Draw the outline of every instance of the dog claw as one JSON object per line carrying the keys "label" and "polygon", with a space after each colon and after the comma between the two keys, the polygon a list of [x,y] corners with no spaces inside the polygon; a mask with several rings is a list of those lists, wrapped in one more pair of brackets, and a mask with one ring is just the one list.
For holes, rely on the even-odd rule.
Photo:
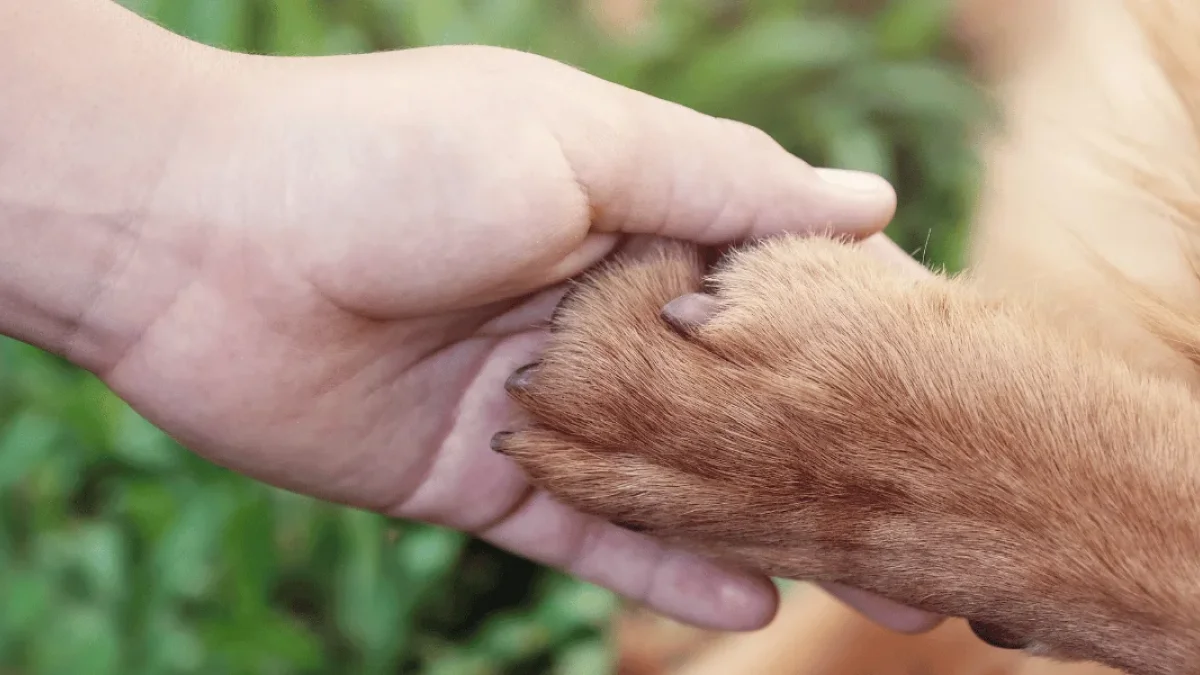
{"label": "dog claw", "polygon": [[539,364],[533,363],[524,366],[513,372],[507,379],[505,383],[505,389],[510,392],[521,392],[528,388],[532,381],[532,378]]}
{"label": "dog claw", "polygon": [[717,309],[717,300],[713,296],[700,293],[692,293],[672,300],[662,307],[660,317],[679,334],[685,337],[689,337],[698,329],[708,322]]}
{"label": "dog claw", "polygon": [[506,447],[506,442],[513,434],[513,432],[504,431],[494,434],[490,441],[490,449],[500,454],[507,454]]}
{"label": "dog claw", "polygon": [[1026,641],[998,626],[973,621],[969,621],[969,626],[976,636],[984,642],[994,647],[1011,650],[1022,649],[1027,645]]}

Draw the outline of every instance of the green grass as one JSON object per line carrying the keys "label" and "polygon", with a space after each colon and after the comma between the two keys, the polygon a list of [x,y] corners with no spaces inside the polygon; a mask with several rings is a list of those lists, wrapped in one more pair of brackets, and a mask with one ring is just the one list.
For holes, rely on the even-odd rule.
{"label": "green grass", "polygon": [[[251,482],[194,458],[120,403],[97,380],[23,344],[0,340],[0,598],[0,671],[33,675],[288,674],[309,673],[466,675],[535,672],[587,675],[612,672],[605,623],[617,605],[611,594],[547,571],[454,532],[323,505]],[[853,15],[801,0],[721,1],[665,0],[660,21],[630,43],[616,43],[588,21],[575,2],[534,0],[125,0],[125,4],[194,39],[243,51],[284,54],[349,53],[421,45],[470,42],[513,47],[565,60],[597,75],[710,112],[756,124],[812,164],[872,170],[895,183],[902,204],[890,235],[930,264],[959,267],[962,227],[972,201],[977,173],[967,134],[982,109],[944,40],[945,3],[940,0],[882,1],[878,12]]]}

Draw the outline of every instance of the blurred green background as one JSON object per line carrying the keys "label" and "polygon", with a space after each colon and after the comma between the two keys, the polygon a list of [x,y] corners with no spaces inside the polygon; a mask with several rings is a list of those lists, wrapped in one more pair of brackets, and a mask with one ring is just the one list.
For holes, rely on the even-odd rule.
{"label": "blurred green background", "polygon": [[[532,565],[456,533],[327,506],[253,483],[195,459],[115,399],[94,379],[22,344],[0,342],[0,673],[51,675],[282,674],[307,673],[471,675],[526,673],[588,675],[612,672],[614,656],[606,638],[607,621],[619,605],[610,594]],[[889,232],[905,249],[931,265],[959,268],[963,223],[970,214],[978,171],[969,138],[983,108],[946,38],[946,0],[886,0],[833,3],[799,0],[665,0],[640,30],[616,36],[588,11],[602,0],[126,0],[131,8],[197,40],[241,51],[309,56],[464,42],[512,47],[555,57],[605,78],[709,112],[758,125],[811,164],[872,170],[894,181],[902,207]]]}

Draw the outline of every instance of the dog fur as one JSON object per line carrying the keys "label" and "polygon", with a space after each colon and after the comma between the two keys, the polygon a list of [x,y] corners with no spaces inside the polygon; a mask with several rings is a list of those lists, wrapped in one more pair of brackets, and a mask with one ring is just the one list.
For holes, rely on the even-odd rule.
{"label": "dog fur", "polygon": [[[1200,673],[1200,369],[1200,135],[1200,6],[1181,0],[1046,0],[1013,3],[1007,20],[977,34],[980,58],[1005,109],[1005,130],[986,148],[987,180],[973,230],[972,272],[962,277],[915,278],[847,242],[824,237],[779,237],[736,250],[710,271],[694,247],[668,241],[639,256],[626,256],[580,282],[555,314],[553,339],[540,362],[512,377],[510,390],[534,420],[529,427],[497,439],[497,448],[520,463],[533,481],[573,507],[775,576],[844,583],[945,615],[962,617],[1034,655],[1099,663],[1136,675]],[[964,8],[985,15],[1001,6],[974,0]]]}

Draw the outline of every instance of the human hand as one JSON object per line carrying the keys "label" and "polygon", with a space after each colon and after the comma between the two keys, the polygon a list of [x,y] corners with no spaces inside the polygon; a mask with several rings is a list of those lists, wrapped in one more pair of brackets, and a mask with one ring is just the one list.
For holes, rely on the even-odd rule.
{"label": "human hand", "polygon": [[[895,196],[881,178],[815,169],[790,156],[759,131],[638,94],[537,56],[490,48],[454,47],[297,61],[196,50],[197,87],[171,89],[189,97],[167,150],[151,156],[160,170],[152,184],[119,210],[127,216],[106,255],[121,262],[102,274],[75,330],[44,344],[99,374],[121,397],[189,448],[210,460],[265,482],[338,503],[453,527],[641,600],[680,619],[726,630],[763,626],[773,613],[777,597],[768,580],[735,572],[570,510],[531,488],[515,465],[488,450],[489,437],[515,420],[502,384],[514,369],[532,360],[544,338],[542,327],[563,291],[562,282],[597,263],[635,234],[674,237],[715,245],[778,232],[833,227],[860,237],[876,232],[892,217]],[[904,629],[926,628],[933,618],[843,589],[841,594],[882,622]]]}

